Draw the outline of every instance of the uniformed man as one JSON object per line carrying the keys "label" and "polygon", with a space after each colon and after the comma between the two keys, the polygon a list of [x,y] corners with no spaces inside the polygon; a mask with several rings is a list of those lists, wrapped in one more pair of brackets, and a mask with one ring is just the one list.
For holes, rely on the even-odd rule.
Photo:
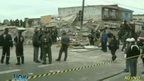
{"label": "uniformed man", "polygon": [[70,43],[70,39],[68,35],[67,35],[65,31],[62,35],[63,35],[61,41],[61,47],[59,53],[58,59],[56,59],[56,61],[60,61],[61,59],[62,52],[66,53],[65,54],[64,60],[65,62],[67,60],[67,56],[68,52],[67,54],[69,43]]}
{"label": "uniformed man", "polygon": [[7,27],[4,31],[4,33],[0,36],[1,40],[0,38],[2,45],[2,53],[1,62],[3,65],[4,61],[5,55],[6,57],[6,64],[9,64],[10,54],[10,47],[13,47],[13,43],[12,38],[10,34],[8,34],[8,29]]}
{"label": "uniformed man", "polygon": [[46,59],[48,53],[49,64],[53,63],[52,62],[52,56],[51,52],[52,40],[50,34],[46,29],[44,32],[44,33],[41,38],[42,52],[43,50],[42,54],[43,52],[43,63],[41,64],[46,64]]}
{"label": "uniformed man", "polygon": [[94,45],[94,35],[92,33],[88,35],[89,43],[90,45]]}
{"label": "uniformed man", "polygon": [[33,60],[35,63],[40,63],[39,59],[38,61],[39,51],[40,44],[39,35],[40,37],[38,30],[38,28],[36,28],[34,32],[32,40],[33,44],[34,52],[33,57],[34,55]]}
{"label": "uniformed man", "polygon": [[[41,43],[40,45],[40,60],[42,60],[43,56],[41,55],[43,55],[42,51],[43,53]],[[39,33],[40,34],[39,39],[39,41],[44,33],[42,28],[40,28]]]}
{"label": "uniformed man", "polygon": [[16,53],[17,61],[16,65],[20,65],[21,63],[24,64],[24,57],[23,48],[24,38],[22,34],[22,31],[18,31],[18,37],[17,35],[14,39],[16,48]]}

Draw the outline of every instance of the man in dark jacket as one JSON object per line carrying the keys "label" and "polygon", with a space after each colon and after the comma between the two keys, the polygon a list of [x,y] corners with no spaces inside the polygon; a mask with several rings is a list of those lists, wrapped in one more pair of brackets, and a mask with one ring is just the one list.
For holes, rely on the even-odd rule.
{"label": "man in dark jacket", "polygon": [[14,39],[16,47],[16,53],[17,61],[16,65],[20,65],[21,63],[24,64],[24,56],[23,49],[24,37],[22,35],[22,31],[18,31],[18,37],[17,35]]}
{"label": "man in dark jacket", "polygon": [[1,39],[0,38],[2,45],[2,52],[1,63],[4,63],[4,59],[6,55],[6,64],[9,64],[10,54],[10,47],[13,47],[13,43],[12,38],[10,34],[8,34],[8,28],[6,28],[4,32],[0,37]]}
{"label": "man in dark jacket", "polygon": [[33,61],[36,63],[40,63],[39,59],[38,61],[39,51],[40,43],[39,36],[38,27],[37,29],[36,27],[35,32],[33,36],[32,41],[34,49],[34,54]]}
{"label": "man in dark jacket", "polygon": [[90,45],[94,45],[94,36],[91,34],[89,34],[88,37]]}
{"label": "man in dark jacket", "polygon": [[56,61],[60,61],[61,59],[62,52],[66,53],[65,54],[64,61],[68,60],[67,59],[68,52],[67,54],[69,43],[70,43],[70,39],[68,35],[67,36],[65,32],[64,32],[62,37],[61,40],[61,47],[59,53],[58,59],[56,59]]}
{"label": "man in dark jacket", "polygon": [[43,59],[43,63],[41,64],[46,64],[46,58],[48,53],[49,64],[53,63],[52,62],[52,55],[51,51],[52,41],[50,34],[51,33],[46,30],[44,30],[44,33],[41,38],[41,43],[42,49],[43,53],[42,51],[43,55],[42,54],[43,58],[41,59]]}
{"label": "man in dark jacket", "polygon": [[[39,40],[40,40],[44,33],[43,29],[44,30],[43,28],[40,28],[39,32],[40,36],[39,34]],[[41,61],[43,57],[42,54],[43,56],[42,46],[40,43],[40,59]]]}
{"label": "man in dark jacket", "polygon": [[109,48],[111,51],[112,56],[112,60],[113,62],[116,58],[116,54],[115,54],[117,49],[119,48],[119,41],[115,39],[117,38],[114,36],[112,36],[112,39],[109,44]]}

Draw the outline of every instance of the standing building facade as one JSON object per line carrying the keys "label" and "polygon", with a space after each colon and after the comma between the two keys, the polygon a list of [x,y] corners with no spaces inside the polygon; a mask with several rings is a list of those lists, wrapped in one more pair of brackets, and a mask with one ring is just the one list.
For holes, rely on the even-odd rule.
{"label": "standing building facade", "polygon": [[[95,21],[110,21],[108,20],[117,21],[121,21],[125,20],[130,21],[132,20],[133,11],[131,10],[120,7],[117,5],[88,5],[90,6],[85,6],[84,9],[84,20],[89,20],[91,19]],[[72,7],[58,8],[59,17],[64,17],[69,16],[75,14],[79,14],[79,13],[82,9],[82,7],[80,6],[76,6],[78,7]]]}

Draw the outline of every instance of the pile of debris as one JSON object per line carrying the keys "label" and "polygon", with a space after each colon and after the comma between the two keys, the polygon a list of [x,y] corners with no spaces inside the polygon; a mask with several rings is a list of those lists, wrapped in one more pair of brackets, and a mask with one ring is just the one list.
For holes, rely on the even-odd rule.
{"label": "pile of debris", "polygon": [[[24,35],[25,40],[24,44],[32,44],[32,37],[34,32],[34,28],[26,28],[26,31],[23,32],[23,37]],[[3,33],[5,28],[9,28],[9,33],[12,37],[13,40],[15,36],[17,36],[18,32],[17,34],[17,27],[15,26],[1,26],[0,29],[0,35]]]}

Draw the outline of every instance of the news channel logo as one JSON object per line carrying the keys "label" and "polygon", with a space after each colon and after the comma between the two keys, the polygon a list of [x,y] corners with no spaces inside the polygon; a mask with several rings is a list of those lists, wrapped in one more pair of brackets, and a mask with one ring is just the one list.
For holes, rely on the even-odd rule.
{"label": "news channel logo", "polygon": [[28,81],[28,76],[24,74],[14,74],[14,79],[17,81]]}

